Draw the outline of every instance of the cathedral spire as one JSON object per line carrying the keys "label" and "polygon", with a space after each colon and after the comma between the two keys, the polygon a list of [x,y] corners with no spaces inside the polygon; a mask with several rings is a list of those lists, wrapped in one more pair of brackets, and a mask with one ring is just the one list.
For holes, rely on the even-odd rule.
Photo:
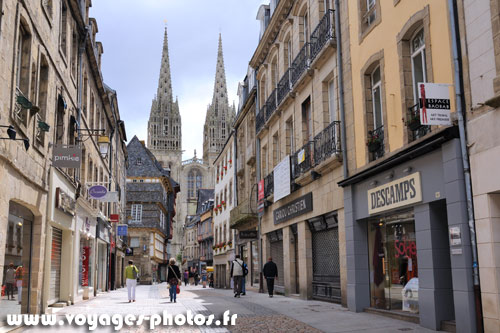
{"label": "cathedral spire", "polygon": [[158,101],[160,104],[165,103],[171,103],[173,99],[172,96],[172,91],[171,76],[169,59],[168,44],[167,27],[165,27],[163,46],[161,65],[158,87],[157,96]]}
{"label": "cathedral spire", "polygon": [[217,61],[214,88],[213,94],[212,105],[220,106],[223,102],[227,104],[227,91],[225,71],[224,64],[223,53],[222,40],[220,32],[219,34],[218,50]]}

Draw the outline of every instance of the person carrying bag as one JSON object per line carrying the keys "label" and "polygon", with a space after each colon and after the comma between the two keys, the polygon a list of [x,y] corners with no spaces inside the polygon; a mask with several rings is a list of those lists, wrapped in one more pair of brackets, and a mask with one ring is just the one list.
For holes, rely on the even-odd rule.
{"label": "person carrying bag", "polygon": [[181,274],[178,266],[174,264],[177,262],[174,258],[171,258],[169,262],[167,280],[169,284],[169,286],[170,302],[174,301],[174,304],[176,301],[176,297],[179,292],[180,294],[180,288],[179,286],[181,282],[180,278]]}
{"label": "person carrying bag", "polygon": [[131,302],[135,302],[135,292],[137,283],[138,275],[139,272],[136,266],[134,265],[132,260],[129,260],[129,264],[125,269],[125,274],[126,282],[128,293],[128,299],[129,303]]}

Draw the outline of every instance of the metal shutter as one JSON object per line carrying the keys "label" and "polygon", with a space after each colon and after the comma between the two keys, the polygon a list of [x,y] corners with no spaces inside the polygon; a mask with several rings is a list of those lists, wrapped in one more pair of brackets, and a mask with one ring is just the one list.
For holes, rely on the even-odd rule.
{"label": "metal shutter", "polygon": [[276,263],[278,270],[278,278],[275,282],[275,286],[276,284],[278,286],[277,291],[281,291],[280,287],[284,288],[284,271],[283,248],[283,242],[284,241],[281,240],[277,241],[271,242],[271,254],[272,260]]}
{"label": "metal shutter", "polygon": [[51,258],[50,281],[49,303],[54,303],[59,301],[60,295],[60,288],[61,266],[61,257],[62,235],[62,230],[52,227],[52,239]]}
{"label": "metal shutter", "polygon": [[312,232],[313,258],[313,298],[336,302],[340,302],[341,298],[340,287],[340,267],[339,252],[338,229],[337,227],[325,230]]}

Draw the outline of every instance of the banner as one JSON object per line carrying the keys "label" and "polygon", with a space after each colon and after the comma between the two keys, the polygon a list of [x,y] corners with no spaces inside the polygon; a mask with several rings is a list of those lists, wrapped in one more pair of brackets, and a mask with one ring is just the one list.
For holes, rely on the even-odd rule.
{"label": "banner", "polygon": [[89,269],[89,268],[90,247],[83,247],[82,256],[81,261],[82,259],[82,285],[83,287],[88,286],[89,278],[89,273],[88,275]]}

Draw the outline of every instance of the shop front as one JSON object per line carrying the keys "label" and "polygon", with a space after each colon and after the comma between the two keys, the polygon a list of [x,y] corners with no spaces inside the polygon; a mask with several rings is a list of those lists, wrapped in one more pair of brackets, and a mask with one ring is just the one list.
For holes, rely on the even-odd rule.
{"label": "shop front", "polygon": [[48,225],[46,239],[46,245],[44,273],[48,278],[44,279],[44,301],[43,305],[44,309],[57,303],[62,303],[67,304],[72,302],[73,298],[71,281],[72,277],[73,250],[75,223],[76,204],[75,197],[75,188],[57,169],[53,169],[50,178],[51,184],[50,189],[48,217]]}
{"label": "shop front", "polygon": [[352,311],[389,311],[400,318],[418,322],[425,327],[438,330],[444,323],[455,320],[458,331],[474,331],[475,312],[473,292],[471,248],[459,140],[454,138],[450,131],[442,131],[418,145],[412,146],[392,159],[383,161],[375,167],[369,168],[339,183],[344,188],[346,233],[348,308]]}
{"label": "shop front", "polygon": [[248,268],[248,274],[245,279],[246,287],[259,288],[259,277],[260,273],[259,260],[260,260],[259,256],[258,241],[257,239],[258,235],[257,230],[253,229],[249,230],[241,230],[237,232],[237,236],[236,240],[238,245],[237,248],[237,253],[241,255],[242,260],[247,264]]}
{"label": "shop front", "polygon": [[95,278],[94,280],[96,241],[96,232],[97,220],[92,215],[91,209],[83,199],[79,198],[77,206],[76,231],[75,235],[73,267],[74,272],[73,287],[74,302],[88,299],[94,295]]}
{"label": "shop front", "polygon": [[103,292],[108,290],[109,273],[110,247],[110,239],[111,227],[108,222],[107,223],[103,217],[97,217],[97,242],[96,265],[96,281],[95,288],[96,292]]}

